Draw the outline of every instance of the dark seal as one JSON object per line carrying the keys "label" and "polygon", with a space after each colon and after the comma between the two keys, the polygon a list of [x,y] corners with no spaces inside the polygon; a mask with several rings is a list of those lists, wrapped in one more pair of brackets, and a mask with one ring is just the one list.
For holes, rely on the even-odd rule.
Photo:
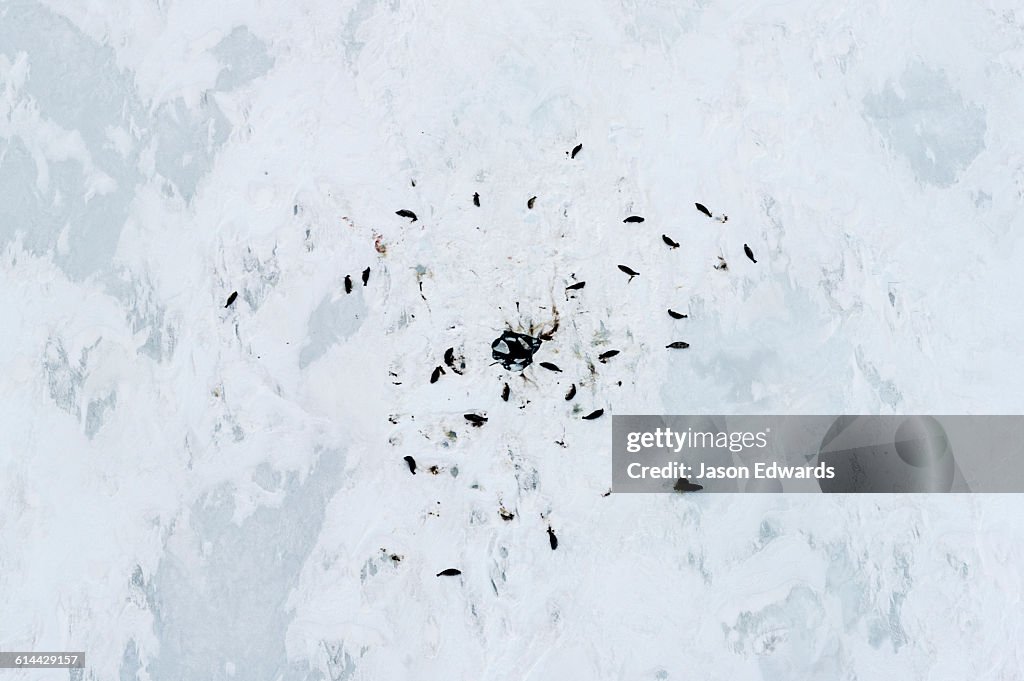
{"label": "dark seal", "polygon": [[462,575],[461,570],[454,568],[450,568],[443,570],[436,575],[437,577],[444,576],[453,576]]}
{"label": "dark seal", "polygon": [[702,490],[703,486],[695,483],[691,483],[687,478],[679,478],[673,487],[674,491],[683,493],[690,492],[696,492]]}

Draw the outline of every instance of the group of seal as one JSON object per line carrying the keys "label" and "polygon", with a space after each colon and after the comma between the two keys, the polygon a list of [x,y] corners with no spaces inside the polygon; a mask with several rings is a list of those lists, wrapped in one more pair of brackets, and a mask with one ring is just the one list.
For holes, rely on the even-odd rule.
{"label": "group of seal", "polygon": [[[351,294],[353,288],[353,284],[351,275],[346,274],[343,281],[344,285],[345,294]],[[361,274],[362,286],[367,287],[371,271],[371,267],[366,267]]]}
{"label": "group of seal", "polygon": [[[522,372],[534,362],[534,356],[542,346],[543,341],[550,340],[554,330],[535,336],[507,329],[491,343],[492,358],[506,370]],[[489,420],[485,415],[467,412],[464,417],[472,427],[481,427]],[[463,373],[457,366],[453,347],[445,352],[444,362],[448,369],[458,374]],[[698,202],[694,204],[698,211],[709,218],[724,222],[728,220],[727,216],[716,217],[706,206]],[[676,491],[696,491],[703,488],[682,479],[676,485]],[[628,276],[627,284],[641,274],[630,266],[619,264],[618,269]],[[612,358],[620,354],[620,350],[608,350],[598,355],[598,362],[605,364]],[[569,299],[569,292],[580,292],[586,285],[586,281],[578,281],[564,287]],[[672,250],[679,249],[680,243],[666,234],[662,234],[662,242]],[[596,420],[604,414],[604,408],[598,408],[582,416],[582,420]],[[399,209],[395,215],[417,222],[417,214],[407,209]],[[558,549],[558,539],[549,524],[547,528],[551,550]],[[541,361],[539,366],[551,372],[562,373],[562,369],[549,361]],[[666,349],[686,349],[691,345],[684,341],[672,341],[666,345]],[[646,219],[639,215],[629,215],[622,221],[627,224],[642,224]],[[429,381],[434,384],[446,372],[442,366],[436,366]],[[458,568],[446,568],[436,576],[455,576],[463,574]],[[574,382],[564,396],[565,401],[573,401],[578,391]],[[571,150],[566,152],[570,159],[575,159],[584,146],[578,142]],[[674,320],[686,319],[689,315],[667,308],[668,315]],[[505,381],[500,398],[507,403],[511,392],[509,383]],[[405,460],[411,473],[416,474],[417,465],[412,456],[405,456]],[[758,263],[749,244],[744,244],[744,253],[754,263]],[[480,194],[474,191],[471,202],[477,207],[481,206]],[[727,262],[719,256],[719,263],[714,267],[718,270],[727,270]],[[532,195],[527,201],[527,208],[532,210],[538,197]],[[351,277],[345,276],[346,293],[352,291]],[[363,286],[367,284],[370,271],[368,267],[362,274]],[[516,516],[505,511],[502,506],[502,516],[506,521]],[[232,293],[225,307],[231,306],[238,293]],[[591,373],[595,369],[591,363]]]}

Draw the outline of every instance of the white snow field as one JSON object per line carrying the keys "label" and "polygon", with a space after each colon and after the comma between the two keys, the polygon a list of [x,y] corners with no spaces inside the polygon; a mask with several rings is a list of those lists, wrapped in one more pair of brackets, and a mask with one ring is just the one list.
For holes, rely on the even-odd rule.
{"label": "white snow field", "polygon": [[[487,3],[431,1],[0,0],[0,626],[0,651],[86,651],[85,670],[0,670],[0,681],[318,681],[635,681],[1024,680],[1024,506],[1016,496],[609,495],[611,414],[1014,414],[1024,407],[1024,232],[1024,9],[1009,0],[969,2],[648,0]],[[521,375],[492,363],[491,342],[505,329],[537,333],[559,327]],[[466,366],[429,381],[449,347]],[[694,209],[698,201],[727,222],[712,221]],[[469,411],[489,418],[477,429],[462,417]]]}

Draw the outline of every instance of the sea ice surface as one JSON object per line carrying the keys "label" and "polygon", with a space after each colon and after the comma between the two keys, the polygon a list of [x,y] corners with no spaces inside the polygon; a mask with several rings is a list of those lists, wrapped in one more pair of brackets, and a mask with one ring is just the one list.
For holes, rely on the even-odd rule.
{"label": "sea ice surface", "polygon": [[[8,678],[136,681],[690,679],[720,680],[1023,679],[1024,514],[1015,496],[609,495],[611,414],[1020,413],[1024,326],[1019,299],[1024,240],[1024,14],[1014,3],[836,2],[739,3],[714,0],[466,4],[357,0],[289,2],[0,0],[0,392],[0,650],[87,651],[85,670],[6,671]],[[521,373],[494,361],[491,344],[506,331],[549,337]]]}

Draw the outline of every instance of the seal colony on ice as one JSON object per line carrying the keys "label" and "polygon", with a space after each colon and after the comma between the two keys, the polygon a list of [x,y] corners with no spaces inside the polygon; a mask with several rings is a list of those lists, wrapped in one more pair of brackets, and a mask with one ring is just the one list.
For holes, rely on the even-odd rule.
{"label": "seal colony on ice", "polygon": [[[527,329],[525,324],[506,321],[507,328],[491,342],[491,355],[494,364],[511,373],[497,376],[501,385],[500,398],[503,403],[518,402],[518,409],[524,409],[530,402],[530,386],[552,385],[563,386],[548,399],[555,400],[560,396],[569,404],[564,407],[581,420],[590,421],[601,419],[606,410],[604,406],[580,404],[595,394],[600,372],[616,370],[630,372],[635,368],[623,359],[635,356],[628,347],[622,346],[627,352],[621,354],[619,349],[606,349],[600,352],[593,350],[576,348],[576,356],[558,355],[566,370],[566,377],[573,376],[569,381],[562,377],[563,369],[547,358],[536,356],[545,348],[544,343],[552,341],[559,327],[559,312],[552,303],[550,307],[538,306],[553,315],[553,321],[536,329],[532,322]],[[749,477],[746,467],[705,467],[702,463],[700,470],[683,475],[677,469],[669,477],[675,480],[674,492],[697,492],[704,488],[693,480],[723,477]],[[446,380],[458,381],[461,376],[471,377],[477,372],[471,363],[467,370],[467,360],[451,346],[444,352],[443,364],[437,364],[430,375],[429,383],[434,384],[450,372],[453,376]],[[576,271],[564,279],[566,302],[574,301],[577,311],[586,301],[591,291],[585,291],[586,281],[577,279]],[[489,415],[483,410],[474,410],[462,412],[462,424],[479,430],[492,419],[500,420],[509,407],[499,406]],[[648,219],[640,215],[630,214],[621,222],[638,227],[628,231],[631,239],[649,239],[656,242],[658,231],[651,234],[645,229]],[[669,249],[659,249],[667,258],[680,249],[681,243],[667,233],[661,233],[661,241]],[[763,474],[768,477],[800,477],[813,475],[809,470],[779,471],[772,468]],[[715,222],[726,223],[729,216],[722,214],[717,216],[704,204],[697,202],[693,204],[699,213]],[[664,339],[667,350],[682,350],[691,347],[688,341]],[[394,214],[413,223],[419,221],[416,212],[402,207]],[[618,270],[628,276],[627,283],[640,276],[640,272],[625,264],[618,264]],[[423,292],[423,275],[426,269],[418,265],[416,277],[422,300],[428,301]],[[664,307],[665,301],[659,303],[675,321],[688,319],[689,315]],[[418,468],[416,461],[412,456],[404,456],[404,462],[411,474],[416,476]],[[514,520],[517,516],[500,504],[499,515],[506,523]],[[549,523],[547,529],[551,550],[557,549],[560,543]],[[584,146],[577,142],[565,155],[574,161]],[[436,573],[438,577],[462,575],[461,569],[449,568]],[[713,268],[720,272],[728,272],[728,265],[722,254]],[[743,243],[743,252],[752,263],[758,263],[749,244]],[[453,424],[448,423],[443,431],[452,442],[457,437]],[[353,291],[352,275],[344,275],[344,289],[347,294]],[[537,195],[531,195],[526,202],[526,208],[531,211],[536,207]],[[371,274],[368,266],[361,274],[362,286],[367,286]],[[386,248],[378,235],[375,246],[381,255],[386,255]],[[480,192],[473,192],[471,200],[474,207],[481,207]],[[538,366],[550,373],[527,370],[536,360]],[[608,337],[593,341],[593,346],[609,344]],[[636,294],[644,292],[634,286],[622,295]],[[225,307],[231,306],[237,296],[235,291],[228,299]],[[426,469],[435,475],[444,468],[431,466]],[[566,448],[565,434],[555,443]],[[579,366],[585,366],[589,371],[589,375],[582,372]],[[567,216],[567,208],[561,208],[563,218]],[[516,302],[516,315],[520,314],[519,302]],[[425,214],[434,216],[433,207]],[[417,187],[415,180],[410,180],[411,187]],[[564,381],[570,385],[564,393]],[[669,231],[677,232],[679,227],[672,227]],[[452,466],[453,478],[458,470]],[[389,372],[394,378],[399,375],[394,372]],[[512,374],[518,374],[519,384]],[[623,255],[629,256],[629,251],[623,251]],[[584,307],[582,312],[592,312]],[[622,379],[615,384],[622,386]],[[599,286],[607,283],[599,280]],[[492,205],[501,205],[496,200]],[[512,383],[517,387],[513,392]],[[601,496],[609,496],[610,491]],[[575,328],[576,322],[570,319]]]}

